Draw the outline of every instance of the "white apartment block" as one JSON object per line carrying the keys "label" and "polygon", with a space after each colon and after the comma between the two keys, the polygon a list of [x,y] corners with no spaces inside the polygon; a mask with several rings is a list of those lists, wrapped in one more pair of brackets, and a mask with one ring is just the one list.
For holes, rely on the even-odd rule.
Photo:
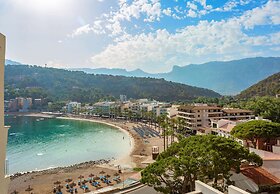
{"label": "white apartment block", "polygon": [[0,96],[0,133],[1,131],[0,140],[0,185],[1,193],[8,193],[8,188],[10,179],[5,175],[7,175],[6,158],[6,149],[7,141],[8,129],[9,128],[4,125],[4,76],[5,56],[5,36],[0,33],[0,91],[1,89]]}
{"label": "white apartment block", "polygon": [[113,108],[117,107],[117,104],[114,102],[110,102],[104,101],[106,102],[99,102],[94,104],[92,108],[92,111],[94,114],[103,115],[109,116],[110,115]]}
{"label": "white apartment block", "polygon": [[120,95],[120,101],[122,102],[126,102],[127,100],[127,96],[125,95]]}
{"label": "white apartment block", "polygon": [[68,113],[72,113],[73,111],[77,111],[81,110],[81,103],[77,102],[69,102],[67,105],[67,111]]}
{"label": "white apartment block", "polygon": [[193,104],[195,105],[184,106],[180,106],[178,109],[178,117],[184,119],[186,124],[186,126],[185,127],[191,130],[198,130],[198,128],[205,127],[210,127],[211,125],[211,119],[218,119],[222,118],[223,114],[222,109],[221,107],[211,106],[209,106],[205,104]]}
{"label": "white apartment block", "polygon": [[234,121],[241,120],[245,120],[252,119],[255,117],[251,111],[239,109],[235,109],[223,108],[215,106],[209,106],[206,104],[193,104],[195,105],[182,106],[178,107],[178,117],[179,117],[185,120],[186,125],[185,127],[191,130],[195,130],[197,131],[202,130],[202,131],[206,129],[211,127],[211,122],[216,120],[225,119]]}

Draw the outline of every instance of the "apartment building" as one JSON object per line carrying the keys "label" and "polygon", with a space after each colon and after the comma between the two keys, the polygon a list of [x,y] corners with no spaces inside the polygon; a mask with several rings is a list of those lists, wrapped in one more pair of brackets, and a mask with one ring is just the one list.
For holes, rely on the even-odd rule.
{"label": "apartment building", "polygon": [[222,109],[223,113],[223,119],[234,120],[245,120],[254,119],[255,117],[255,116],[252,111],[248,110],[239,109],[233,108],[224,108]]}
{"label": "apartment building", "polygon": [[1,131],[0,140],[0,185],[1,193],[8,193],[9,178],[6,176],[7,172],[6,163],[6,149],[7,141],[8,129],[9,128],[4,125],[4,74],[5,54],[5,36],[0,33],[0,92],[0,133]]}
{"label": "apartment building", "polygon": [[99,102],[94,104],[93,106],[92,113],[98,115],[109,116],[113,113],[111,113],[114,108],[118,107],[118,105],[114,102],[110,102],[104,101],[106,102]]}
{"label": "apartment building", "polygon": [[72,113],[72,112],[81,110],[81,103],[77,102],[69,102],[67,105],[67,113]]}
{"label": "apartment building", "polygon": [[209,106],[205,104],[193,104],[195,105],[182,106],[178,107],[178,117],[184,119],[186,124],[186,126],[185,127],[191,130],[198,130],[198,128],[205,127],[210,127],[211,125],[211,119],[218,119],[222,117],[223,115],[222,109],[221,107],[213,106]]}
{"label": "apartment building", "polygon": [[206,129],[211,127],[211,122],[215,120],[217,120],[224,119],[237,121],[238,120],[245,120],[252,119],[256,116],[254,116],[252,111],[239,109],[228,108],[224,108],[216,106],[209,106],[206,104],[193,104],[195,105],[181,106],[178,109],[178,117],[184,119],[186,124],[186,128],[191,129],[189,130],[202,131],[204,134]]}

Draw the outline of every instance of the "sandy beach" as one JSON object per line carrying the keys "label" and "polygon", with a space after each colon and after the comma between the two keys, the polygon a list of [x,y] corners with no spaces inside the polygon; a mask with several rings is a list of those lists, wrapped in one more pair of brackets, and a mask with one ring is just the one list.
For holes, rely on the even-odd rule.
{"label": "sandy beach", "polygon": [[[52,193],[53,183],[58,180],[62,182],[62,186],[66,184],[63,180],[70,178],[77,182],[80,175],[82,175],[87,179],[90,173],[100,176],[99,172],[103,170],[103,171],[112,176],[118,171],[118,166],[121,166],[123,173],[120,177],[125,180],[127,178],[133,176],[139,177],[139,172],[132,170],[135,168],[142,168],[152,161],[151,152],[152,154],[152,146],[159,146],[161,152],[163,149],[163,142],[161,138],[157,137],[152,137],[144,140],[132,127],[140,127],[138,123],[129,122],[121,120],[117,120],[96,118],[83,118],[79,116],[71,116],[69,117],[58,117],[58,119],[68,119],[84,121],[97,122],[113,126],[122,131],[130,136],[132,141],[131,150],[129,154],[123,157],[112,160],[105,160],[85,162],[80,164],[76,164],[68,167],[62,167],[36,172],[27,173],[22,175],[18,175],[11,177],[9,193],[15,190],[21,193],[26,193],[25,189],[30,185],[35,190],[31,191],[36,194]],[[19,114],[24,116],[47,117],[51,117],[53,116],[40,113],[29,113],[27,114]],[[96,190],[94,187],[90,186],[90,190]],[[63,193],[67,190],[63,187]],[[80,193],[83,191],[79,188]],[[102,185],[104,188],[106,185]]]}

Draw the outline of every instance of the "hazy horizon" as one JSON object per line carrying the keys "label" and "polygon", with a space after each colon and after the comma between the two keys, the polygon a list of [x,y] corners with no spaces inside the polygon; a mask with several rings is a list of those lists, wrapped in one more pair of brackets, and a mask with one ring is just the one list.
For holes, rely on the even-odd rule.
{"label": "hazy horizon", "polygon": [[68,68],[78,67],[83,68],[121,68],[129,71],[139,69],[151,73],[169,72],[174,65],[181,66],[189,64],[199,64],[211,61],[225,61],[251,57],[279,56],[280,46],[280,2],[276,0],[265,0],[261,1],[249,0],[229,0],[225,1],[201,0],[180,1],[176,0],[169,1],[151,0],[117,0],[113,1],[103,0],[84,0],[80,1],[68,0],[28,0],[24,1],[18,0],[12,0],[8,1],[0,0],[0,8],[1,12],[0,25],[1,32],[7,36],[7,58],[21,63],[42,65],[47,64],[51,67]]}
{"label": "hazy horizon", "polygon": [[[123,70],[129,72],[137,71],[139,70],[145,72],[143,73],[152,74],[168,73],[172,72],[173,68],[177,66],[178,67],[185,67],[191,65],[203,65],[208,63],[217,62],[225,62],[236,61],[245,59],[262,58],[280,58],[280,56],[268,56],[266,57],[260,56],[256,57],[242,58],[238,59],[228,60],[221,61],[223,60],[217,61],[209,61],[202,63],[181,65],[182,66],[177,65],[173,65],[171,69],[171,70],[164,72],[148,72],[143,70],[139,68],[129,70],[125,68],[111,67],[113,68],[107,67],[96,67],[98,68],[90,67],[81,67],[77,66],[71,67],[54,67],[52,68],[64,69],[69,70],[74,69],[100,69],[117,70]],[[51,67],[53,66],[49,66],[49,64],[29,64],[18,61],[13,60],[9,59],[4,59],[7,61],[11,61],[15,63],[19,63],[21,65],[33,65],[45,67],[45,66],[46,65],[46,67]],[[8,65],[7,63],[6,61],[6,65]]]}

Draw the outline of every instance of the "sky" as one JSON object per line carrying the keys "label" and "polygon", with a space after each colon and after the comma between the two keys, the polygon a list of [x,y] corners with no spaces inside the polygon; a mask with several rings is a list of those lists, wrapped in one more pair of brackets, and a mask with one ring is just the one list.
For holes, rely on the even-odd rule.
{"label": "sky", "polygon": [[190,64],[198,64],[211,61],[221,61],[260,56],[280,56],[280,0],[0,0],[0,30],[7,38],[7,49],[6,58],[26,64],[46,65],[50,67],[69,68],[78,67],[99,68],[103,67],[110,68],[121,68],[129,70],[141,69],[149,73],[170,72],[174,65],[183,66]]}

